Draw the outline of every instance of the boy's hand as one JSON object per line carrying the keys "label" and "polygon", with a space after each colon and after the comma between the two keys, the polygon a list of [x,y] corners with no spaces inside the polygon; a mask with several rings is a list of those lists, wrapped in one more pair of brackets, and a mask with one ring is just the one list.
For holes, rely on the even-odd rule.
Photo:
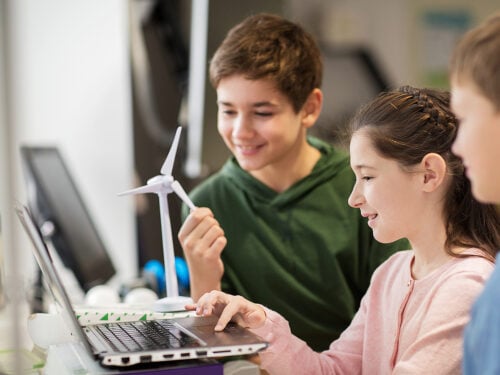
{"label": "boy's hand", "polygon": [[220,317],[215,327],[216,332],[224,329],[229,321],[233,321],[244,327],[251,328],[258,328],[262,326],[266,319],[266,314],[264,309],[259,305],[251,302],[240,296],[235,296],[219,291],[214,290],[203,295],[196,304],[189,305],[185,306],[187,310],[196,310],[197,315],[202,315],[204,316],[215,315]]}
{"label": "boy's hand", "polygon": [[220,291],[221,283],[221,279],[224,272],[224,267],[220,256],[227,242],[224,232],[210,209],[202,207],[193,209],[183,224],[178,234],[178,238],[185,254],[189,269],[190,275],[190,280],[191,296],[195,301],[204,293],[215,289]]}

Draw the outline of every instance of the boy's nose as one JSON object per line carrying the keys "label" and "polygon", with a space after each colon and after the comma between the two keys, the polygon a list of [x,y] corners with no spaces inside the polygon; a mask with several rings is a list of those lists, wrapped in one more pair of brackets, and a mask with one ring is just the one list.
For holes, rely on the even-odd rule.
{"label": "boy's nose", "polygon": [[234,122],[232,134],[234,138],[242,138],[247,137],[252,134],[252,130],[253,132],[251,121],[245,118],[245,116],[239,116]]}

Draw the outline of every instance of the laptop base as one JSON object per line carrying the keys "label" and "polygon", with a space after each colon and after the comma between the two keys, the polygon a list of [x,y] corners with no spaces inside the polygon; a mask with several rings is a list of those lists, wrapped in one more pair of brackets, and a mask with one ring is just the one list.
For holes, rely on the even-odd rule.
{"label": "laptop base", "polygon": [[104,368],[88,355],[85,350],[79,343],[71,342],[55,345],[48,347],[46,362],[44,368],[44,373],[51,374],[84,374],[107,375],[125,374],[129,375],[136,374],[147,375],[151,374],[156,375],[164,374],[175,375],[224,375],[224,364],[213,360],[206,360],[183,362],[167,363],[163,365],[155,364],[151,364],[151,366],[145,366],[123,369]]}

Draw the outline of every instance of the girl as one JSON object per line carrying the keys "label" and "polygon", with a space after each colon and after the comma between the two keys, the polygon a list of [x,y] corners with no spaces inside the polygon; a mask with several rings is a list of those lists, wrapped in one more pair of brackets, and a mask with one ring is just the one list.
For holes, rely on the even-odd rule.
{"label": "girl", "polygon": [[230,319],[250,328],[270,342],[269,348],[260,354],[262,368],[271,373],[296,374],[329,373],[410,374],[457,374],[461,367],[463,329],[468,320],[470,307],[493,268],[493,251],[500,245],[499,234],[500,223],[493,206],[480,204],[474,200],[460,160],[450,152],[458,124],[449,109],[449,93],[404,87],[379,96],[360,110],[352,122],[353,131],[350,144],[351,166],[356,176],[356,182],[349,199],[350,206],[360,209],[361,215],[367,219],[375,238],[381,242],[390,242],[402,238],[409,239],[412,250],[402,251],[392,256],[375,271],[369,288],[351,324],[325,352],[317,353],[291,334],[287,322],[276,312],[242,298],[215,291],[206,294],[195,304],[186,307],[204,315],[221,315],[215,330],[222,330]]}

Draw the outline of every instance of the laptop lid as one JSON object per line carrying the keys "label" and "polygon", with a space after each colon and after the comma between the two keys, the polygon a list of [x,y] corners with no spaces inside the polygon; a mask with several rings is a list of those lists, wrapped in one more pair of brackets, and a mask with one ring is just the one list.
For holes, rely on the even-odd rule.
{"label": "laptop lid", "polygon": [[82,329],[76,318],[72,305],[57,272],[47,247],[43,239],[39,229],[26,206],[19,204],[15,204],[15,211],[21,222],[33,245],[33,254],[45,278],[46,283],[55,303],[55,307],[63,317],[63,321],[69,326],[66,327],[75,340],[83,344],[88,353],[93,356],[93,351],[88,341],[83,333]]}
{"label": "laptop lid", "polygon": [[[125,367],[143,363],[160,362],[206,358],[215,358],[255,353],[267,347],[268,343],[249,331],[235,324],[229,326],[222,332],[215,332],[214,327],[217,319],[213,317],[197,317],[173,318],[168,320],[176,325],[173,329],[198,340],[199,344],[178,348],[168,348],[157,350],[136,350],[129,352],[113,349],[99,333],[98,325],[81,326],[77,319],[68,295],[52,261],[50,254],[41,234],[28,209],[25,205],[17,204],[14,209],[33,244],[33,254],[45,277],[46,283],[59,311],[69,325],[69,332],[76,340],[82,344],[90,356],[99,359],[102,366],[118,366]],[[132,322],[116,322],[115,325],[126,325]]]}

